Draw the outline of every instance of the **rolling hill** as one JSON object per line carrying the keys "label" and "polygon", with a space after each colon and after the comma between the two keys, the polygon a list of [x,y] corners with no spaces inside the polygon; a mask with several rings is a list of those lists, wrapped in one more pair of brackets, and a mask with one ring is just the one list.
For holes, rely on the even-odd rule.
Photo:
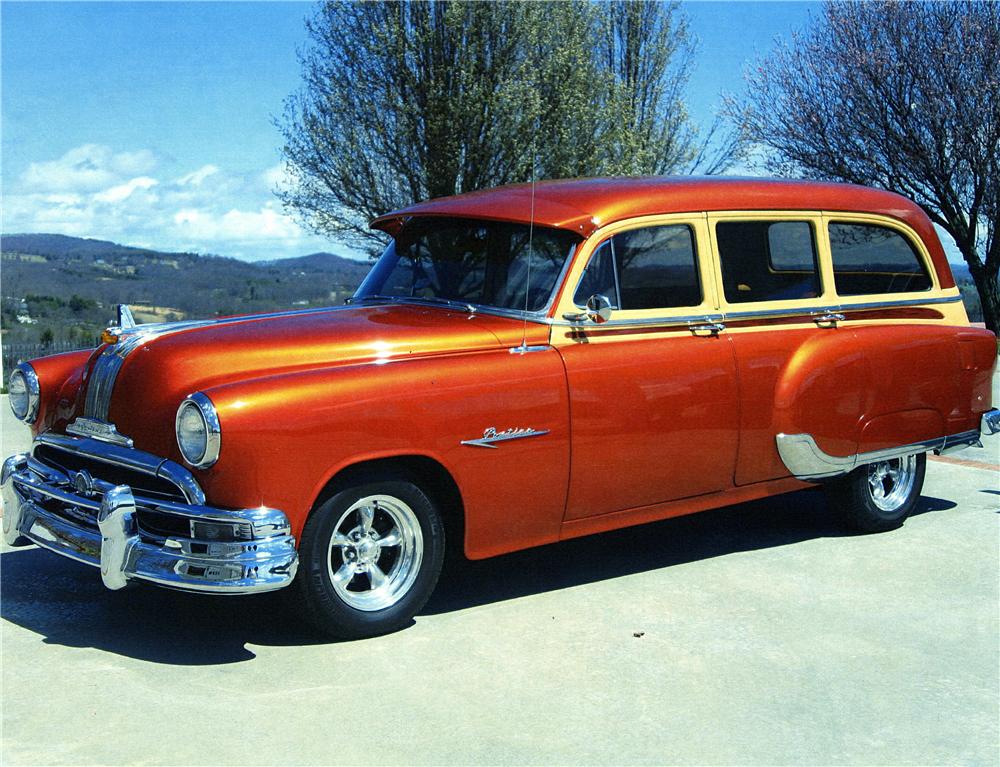
{"label": "rolling hill", "polygon": [[209,317],[290,308],[338,304],[351,295],[371,265],[329,253],[316,253],[296,258],[250,263],[231,258],[137,248],[112,242],[50,234],[13,234],[0,236],[2,262],[2,322],[4,343],[32,343],[45,336],[56,342],[89,342],[110,322],[116,303],[129,303],[140,321]]}

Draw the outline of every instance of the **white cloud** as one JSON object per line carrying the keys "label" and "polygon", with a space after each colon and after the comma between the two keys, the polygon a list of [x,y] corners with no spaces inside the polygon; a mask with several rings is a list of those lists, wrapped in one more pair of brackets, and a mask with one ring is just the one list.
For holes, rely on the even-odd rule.
{"label": "white cloud", "polygon": [[285,163],[279,163],[264,171],[261,175],[261,180],[270,191],[286,189],[291,183],[291,173]]}
{"label": "white cloud", "polygon": [[143,176],[132,179],[125,183],[110,188],[102,192],[95,194],[93,199],[97,202],[102,202],[113,203],[120,202],[128,198],[137,190],[148,190],[160,183],[155,179],[150,177]]}
{"label": "white cloud", "polygon": [[232,209],[220,215],[201,209],[183,209],[174,214],[174,222],[187,238],[207,241],[230,240],[239,241],[297,239],[302,238],[302,232],[296,223],[289,217],[275,210],[269,202],[256,211]]}
{"label": "white cloud", "polygon": [[87,144],[70,150],[57,160],[30,163],[20,179],[25,189],[57,193],[74,192],[93,192],[119,183],[128,177],[149,172],[157,165],[157,158],[149,149],[135,152],[115,153],[109,147],[96,144]]}
{"label": "white cloud", "polygon": [[144,244],[151,248],[213,253],[251,259],[290,256],[323,249],[344,252],[342,247],[306,232],[281,209],[272,192],[288,179],[283,164],[248,174],[233,174],[212,163],[192,169],[169,167],[162,173],[154,172],[162,163],[152,151],[117,152],[96,143],[74,148],[58,159],[33,162],[15,183],[4,182],[3,229],[7,232],[48,232],[112,240],[126,244]]}
{"label": "white cloud", "polygon": [[219,168],[211,164],[207,164],[194,171],[186,174],[177,179],[176,184],[180,186],[200,186],[208,177],[213,176],[219,173]]}

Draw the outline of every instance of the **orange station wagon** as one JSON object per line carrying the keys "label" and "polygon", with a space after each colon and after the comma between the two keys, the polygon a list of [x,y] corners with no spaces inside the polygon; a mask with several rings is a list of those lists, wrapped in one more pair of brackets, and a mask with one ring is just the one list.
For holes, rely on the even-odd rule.
{"label": "orange station wagon", "polygon": [[30,542],[97,568],[110,590],[140,581],[194,591],[240,594],[287,588],[309,619],[334,636],[360,638],[405,626],[431,595],[448,549],[477,558],[824,484],[833,509],[856,531],[881,531],[899,526],[920,497],[926,454],[970,446],[1000,430],[1000,412],[990,406],[991,379],[998,354],[994,335],[970,326],[935,230],[918,206],[894,194],[856,186],[775,180],[642,178],[560,181],[514,186],[424,202],[373,220],[392,241],[346,307],[138,326],[125,306],[97,350],[52,356],[19,365],[9,381],[11,407],[35,434],[31,453],[12,456],[3,464],[4,536],[9,544]]}

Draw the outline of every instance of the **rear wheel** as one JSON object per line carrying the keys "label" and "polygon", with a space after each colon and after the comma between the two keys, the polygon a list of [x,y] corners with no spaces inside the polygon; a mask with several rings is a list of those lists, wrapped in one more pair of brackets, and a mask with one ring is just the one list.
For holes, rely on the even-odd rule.
{"label": "rear wheel", "polygon": [[356,485],[339,492],[316,508],[305,525],[299,546],[300,568],[292,591],[298,608],[305,618],[326,633],[339,638],[360,638],[394,631],[408,624],[429,598],[440,574],[445,548],[444,527],[435,505],[421,489],[409,481],[393,479]]}
{"label": "rear wheel", "polygon": [[831,506],[842,518],[848,527],[859,532],[884,532],[899,527],[914,508],[921,493],[926,467],[926,454],[920,454],[870,463],[827,485],[827,495]]}

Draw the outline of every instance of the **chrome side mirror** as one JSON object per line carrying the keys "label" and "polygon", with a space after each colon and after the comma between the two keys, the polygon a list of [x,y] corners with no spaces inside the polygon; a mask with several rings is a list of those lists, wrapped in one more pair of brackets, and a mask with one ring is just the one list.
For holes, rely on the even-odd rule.
{"label": "chrome side mirror", "polygon": [[568,313],[563,315],[565,319],[571,322],[581,322],[588,321],[598,325],[608,321],[612,314],[613,309],[610,301],[606,296],[599,294],[594,294],[587,300],[584,312],[576,313]]}
{"label": "chrome side mirror", "polygon": [[608,321],[612,315],[612,306],[610,301],[606,296],[599,294],[594,294],[587,301],[585,315],[588,320],[596,324],[601,324]]}

